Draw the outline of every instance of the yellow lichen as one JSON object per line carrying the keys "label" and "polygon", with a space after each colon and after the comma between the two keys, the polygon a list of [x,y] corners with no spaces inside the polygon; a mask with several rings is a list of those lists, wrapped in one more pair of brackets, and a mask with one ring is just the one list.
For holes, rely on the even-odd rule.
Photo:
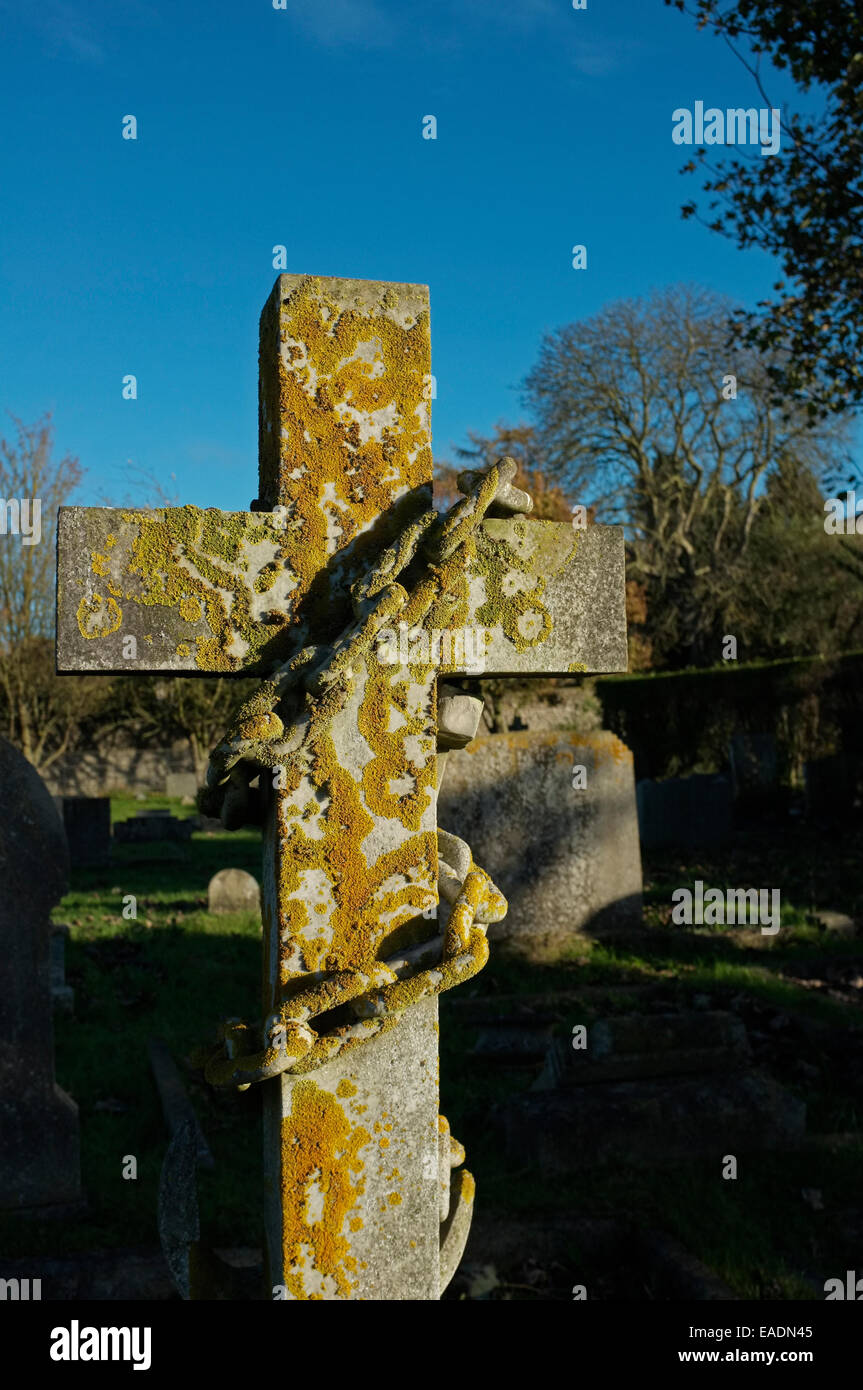
{"label": "yellow lichen", "polygon": [[201,603],[198,599],[188,596],[181,599],[178,606],[180,615],[186,622],[196,622],[200,620],[203,614],[203,609]]}
{"label": "yellow lichen", "polygon": [[[406,318],[384,291],[379,305],[352,308],[338,302],[324,282],[309,276],[284,298],[277,287],[262,316],[262,341],[283,345],[277,361],[273,351],[261,356],[261,418],[271,426],[261,435],[261,493],[269,505],[284,504],[288,509],[292,540],[292,568],[297,578],[296,603],[310,597],[306,615],[313,626],[323,631],[348,615],[344,595],[336,586],[336,575],[327,572],[327,560],[334,550],[350,547],[349,576],[359,575],[373,556],[398,533],[397,500],[404,497],[413,513],[431,503],[431,456],[426,384],[431,367],[428,308]],[[373,428],[362,430],[360,421],[373,422]]]}
{"label": "yellow lichen", "polygon": [[90,601],[83,597],[78,606],[76,616],[79,630],[84,638],[91,639],[108,636],[117,631],[122,623],[122,611],[113,596],[105,598],[95,591]]}
{"label": "yellow lichen", "polygon": [[[282,1121],[282,1160],[283,1260],[284,1282],[294,1299],[318,1299],[325,1293],[346,1298],[352,1285],[347,1275],[357,1269],[345,1226],[354,1231],[360,1228],[353,1223],[362,1218],[350,1216],[364,1192],[362,1150],[372,1138],[364,1127],[352,1125],[335,1096],[316,1085],[311,1079],[296,1080],[291,1089],[291,1111]],[[323,1206],[319,1215],[312,1203],[313,1196]],[[304,1251],[312,1252],[309,1263],[304,1260]]]}

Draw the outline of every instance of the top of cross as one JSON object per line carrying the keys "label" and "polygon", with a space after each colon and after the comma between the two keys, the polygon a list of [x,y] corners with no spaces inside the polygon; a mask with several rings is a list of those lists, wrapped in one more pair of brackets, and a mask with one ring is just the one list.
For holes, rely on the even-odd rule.
{"label": "top of cross", "polygon": [[[330,640],[350,619],[348,589],[403,526],[430,505],[432,472],[430,429],[431,376],[428,295],[426,286],[281,275],[260,317],[259,496],[248,513],[186,507],[150,509],[63,508],[59,520],[58,671],[243,672],[264,671],[306,642]],[[622,610],[623,543],[620,528],[594,526],[579,532],[560,524],[515,518],[486,520],[471,587],[473,607],[465,621],[500,631],[485,664],[486,672],[626,669],[625,627]]]}

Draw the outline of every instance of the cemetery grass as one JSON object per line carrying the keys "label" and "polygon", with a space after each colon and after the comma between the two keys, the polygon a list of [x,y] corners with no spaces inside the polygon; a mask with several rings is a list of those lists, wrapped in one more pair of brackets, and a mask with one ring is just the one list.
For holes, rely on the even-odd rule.
{"label": "cemetery grass", "polygon": [[[747,1026],[756,1065],[807,1104],[807,1144],[799,1151],[740,1155],[737,1180],[721,1180],[721,1155],[659,1170],[633,1162],[580,1167],[569,1177],[549,1179],[530,1165],[517,1170],[501,1161],[500,1132],[488,1124],[489,1110],[530,1087],[538,1069],[469,1059],[481,1028],[463,1022],[464,1009],[454,994],[441,1002],[441,1099],[455,1133],[464,1141],[478,1185],[478,1204],[500,1220],[519,1219],[541,1231],[556,1223],[562,1230],[556,1262],[537,1245],[514,1270],[487,1270],[461,1283],[461,1297],[571,1299],[573,1284],[588,1283],[588,1298],[667,1298],[653,1272],[640,1266],[634,1234],[604,1260],[580,1245],[578,1221],[610,1219],[624,1232],[660,1231],[672,1236],[719,1276],[739,1298],[824,1299],[823,1280],[858,1265],[863,1223],[863,941],[833,938],[814,924],[815,909],[832,908],[863,921],[863,833],[853,826],[844,831],[802,827],[742,835],[723,856],[645,854],[645,931],[573,947],[570,958],[551,965],[530,964],[497,948],[486,971],[458,995],[498,1001],[501,1015],[531,1007],[557,1015],[554,1033],[567,1038],[574,1024],[627,1013],[730,1008]],[[671,892],[698,879],[717,887],[776,886],[782,890],[782,928],[775,938],[753,930],[670,927]]]}
{"label": "cemetery grass", "polygon": [[[570,957],[553,965],[526,964],[496,947],[483,974],[441,1001],[441,1103],[479,1184],[478,1217],[560,1226],[564,1268],[539,1253],[530,1269],[497,1270],[467,1296],[485,1298],[571,1298],[572,1283],[587,1282],[595,1297],[661,1298],[648,1273],[627,1279],[565,1234],[568,1222],[606,1217],[638,1229],[657,1229],[673,1235],[742,1297],[777,1299],[823,1297],[818,1280],[857,1266],[863,1223],[861,1183],[863,1039],[860,1005],[863,947],[858,939],[830,941],[809,920],[814,906],[863,915],[863,859],[859,837],[800,831],[799,837],[746,838],[723,861],[652,855],[645,862],[646,934],[574,947]],[[55,1017],[58,1081],[79,1103],[86,1210],[69,1220],[0,1220],[0,1247],[8,1256],[69,1253],[104,1248],[157,1247],[158,1180],[168,1137],[147,1057],[147,1038],[163,1036],[181,1071],[216,1162],[213,1172],[199,1170],[202,1234],[216,1248],[260,1246],[260,1108],[257,1087],[240,1094],[213,1091],[185,1063],[226,1015],[258,1016],[261,925],[253,913],[214,918],[206,910],[207,883],[217,869],[234,865],[260,876],[260,834],[196,833],[189,843],[158,846],[116,845],[110,869],[73,872],[72,889],[53,916],[71,924],[66,977],[75,990],[75,1014]],[[490,1120],[495,1105],[531,1085],[537,1067],[489,1067],[468,1056],[479,1029],[463,1021],[458,1002],[470,998],[536,999],[559,1016],[555,1031],[567,1035],[574,1023],[625,1011],[689,1007],[732,1008],[741,1014],[754,1040],[757,1061],[808,1103],[808,1132],[826,1139],[822,1148],[752,1156],[735,1182],[720,1181],[718,1160],[659,1172],[623,1164],[584,1169],[552,1184],[536,1170],[508,1165]],[[699,877],[714,886],[781,886],[784,927],[776,939],[745,932],[669,928],[665,909],[673,889]],[[193,810],[156,797],[111,800],[114,820],[159,804],[182,816]],[[123,917],[123,898],[137,897],[137,918]],[[137,1178],[122,1178],[129,1155],[137,1160]]]}
{"label": "cemetery grass", "polygon": [[[159,1176],[168,1136],[148,1060],[147,1041],[153,1035],[164,1038],[181,1072],[216,1162],[213,1172],[198,1169],[202,1229],[215,1247],[260,1244],[256,1195],[261,1147],[259,1099],[254,1088],[244,1093],[215,1092],[184,1064],[195,1049],[212,1041],[218,1021],[232,1015],[255,1017],[259,1012],[260,922],[256,913],[213,916],[206,911],[209,877],[225,866],[244,868],[260,880],[261,844],[259,831],[196,833],[188,843],[113,844],[111,866],[105,869],[72,870],[71,889],[52,916],[70,925],[65,974],[75,993],[74,1015],[54,1014],[57,1082],[73,1096],[80,1110],[82,1176],[87,1208],[65,1220],[0,1219],[0,1246],[6,1254],[54,1254],[106,1248],[158,1247],[157,1206]],[[144,809],[166,807],[178,816],[195,815],[194,810],[162,796],[112,798],[112,822]],[[128,895],[134,895],[137,917],[123,916]],[[122,1177],[130,1156],[136,1160],[137,1177]]]}

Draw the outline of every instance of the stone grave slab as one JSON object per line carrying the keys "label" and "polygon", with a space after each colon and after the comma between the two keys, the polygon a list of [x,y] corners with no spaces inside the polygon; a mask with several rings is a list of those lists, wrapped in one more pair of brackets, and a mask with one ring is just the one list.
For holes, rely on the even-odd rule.
{"label": "stone grave slab", "polygon": [[[490,940],[506,940],[507,947],[538,960],[552,958],[579,936],[641,927],[642,880],[632,756],[624,744],[607,730],[588,735],[569,731],[525,732],[479,736],[464,750],[450,753],[440,800],[440,818],[453,825],[473,847],[477,861],[487,868],[510,904],[506,920],[490,928]],[[574,786],[574,768],[584,768],[585,786]]]}

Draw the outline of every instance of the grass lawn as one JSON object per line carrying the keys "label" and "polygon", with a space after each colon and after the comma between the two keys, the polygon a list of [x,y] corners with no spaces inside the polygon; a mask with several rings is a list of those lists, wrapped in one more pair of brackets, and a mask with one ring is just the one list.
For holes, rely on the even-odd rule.
{"label": "grass lawn", "polygon": [[[571,958],[546,967],[493,957],[485,972],[459,993],[484,997],[572,993],[555,1031],[568,1036],[572,1024],[642,1009],[631,987],[652,985],[651,1007],[735,1009],[747,1024],[757,1063],[807,1103],[807,1134],[824,1138],[824,1148],[751,1155],[741,1160],[736,1181],[722,1180],[719,1161],[698,1159],[665,1171],[626,1163],[579,1170],[568,1180],[548,1181],[536,1170],[509,1171],[486,1121],[489,1104],[530,1086],[536,1071],[469,1066],[465,1059],[480,1030],[462,1024],[454,995],[441,999],[441,1102],[456,1135],[465,1143],[481,1201],[500,1212],[547,1220],[565,1212],[592,1218],[612,1217],[670,1233],[719,1274],[740,1298],[823,1298],[823,1280],[859,1266],[863,1211],[863,940],[832,939],[809,920],[815,908],[830,908],[863,918],[863,833],[816,832],[801,827],[742,837],[723,855],[698,857],[656,853],[644,855],[646,936],[573,947]],[[713,887],[780,887],[783,926],[775,938],[724,928],[693,930],[669,926],[672,889],[692,885],[696,877]],[[569,1264],[573,1284],[585,1274],[576,1249]],[[826,1138],[842,1133],[842,1145]]]}
{"label": "grass lawn", "polygon": [[[527,965],[495,951],[484,973],[457,993],[458,998],[575,992],[558,1027],[640,1007],[627,991],[632,985],[653,985],[671,1009],[701,997],[701,1007],[735,1008],[761,1042],[757,1060],[808,1103],[809,1133],[849,1135],[844,1147],[754,1156],[741,1164],[737,1181],[723,1181],[713,1160],[664,1171],[608,1164],[550,1184],[534,1169],[510,1170],[487,1122],[491,1105],[532,1083],[533,1070],[483,1067],[467,1057],[478,1030],[464,1023],[450,995],[441,1000],[441,1108],[466,1146],[481,1202],[506,1217],[553,1219],[561,1211],[593,1217],[622,1217],[675,1235],[744,1297],[813,1298],[822,1279],[859,1266],[863,1183],[863,1030],[861,1026],[861,940],[828,940],[808,919],[816,905],[863,915],[863,858],[860,833],[818,835],[796,826],[793,834],[748,836],[723,858],[645,857],[647,935],[611,944],[576,943],[569,959],[552,966]],[[9,1256],[158,1244],[156,1220],[159,1171],[168,1139],[147,1058],[147,1038],[161,1034],[180,1065],[226,1015],[258,1016],[261,924],[253,914],[214,918],[206,910],[207,881],[218,869],[234,866],[260,875],[260,835],[249,830],[237,833],[196,833],[188,843],[154,847],[116,844],[110,869],[74,872],[72,889],[53,915],[71,925],[66,975],[75,992],[75,1015],[56,1017],[57,1080],[79,1103],[86,1212],[73,1221],[0,1218],[0,1248]],[[189,1072],[188,1087],[217,1164],[213,1173],[199,1172],[202,1234],[215,1247],[260,1244],[260,1092],[215,1092]],[[671,890],[699,877],[712,886],[781,887],[783,928],[777,937],[758,939],[733,930],[693,931],[667,926]],[[156,797],[112,800],[112,818],[121,819],[148,806],[168,806],[180,816],[194,811]],[[137,1179],[123,1179],[124,1162],[130,1154],[137,1159]],[[123,916],[129,894],[135,897],[137,917]]]}
{"label": "grass lawn", "polygon": [[[212,875],[223,867],[244,868],[260,879],[260,832],[248,830],[234,833],[195,833],[190,842],[155,846],[114,844],[111,868],[73,871],[72,888],[53,915],[72,927],[67,952],[67,980],[75,989],[74,1017],[55,1016],[56,1078],[79,1105],[83,1180],[89,1207],[80,1219],[60,1222],[0,1218],[0,1246],[7,1255],[158,1244],[156,1217],[159,1174],[168,1138],[148,1060],[147,1039],[162,1035],[179,1064],[195,1048],[212,1040],[217,1022],[230,1015],[257,1017],[260,1005],[260,921],[255,913],[213,917],[207,910],[207,886]],[[260,1108],[257,1090],[240,1093],[216,1092],[190,1075],[189,1089],[217,1164],[213,1173],[199,1172],[202,1225],[214,1245],[259,1244],[258,1177],[260,1165]],[[121,820],[141,809],[168,805],[177,816],[194,815],[194,809],[153,796],[145,801],[112,798],[112,820]],[[122,1178],[126,1154],[137,1158],[137,1180]],[[135,896],[136,918],[124,917],[124,898]]]}

